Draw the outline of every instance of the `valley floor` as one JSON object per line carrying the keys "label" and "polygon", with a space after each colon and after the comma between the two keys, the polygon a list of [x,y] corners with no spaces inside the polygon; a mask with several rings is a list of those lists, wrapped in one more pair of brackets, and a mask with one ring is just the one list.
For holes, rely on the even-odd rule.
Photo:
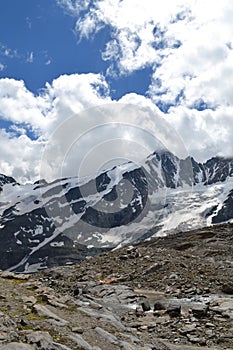
{"label": "valley floor", "polygon": [[125,247],[90,259],[78,265],[65,266],[49,269],[34,275],[23,275],[6,272],[0,272],[0,350],[43,350],[115,350],[119,349],[130,350],[174,350],[221,349],[230,350],[233,346],[233,225],[226,224],[155,239],[135,246]]}

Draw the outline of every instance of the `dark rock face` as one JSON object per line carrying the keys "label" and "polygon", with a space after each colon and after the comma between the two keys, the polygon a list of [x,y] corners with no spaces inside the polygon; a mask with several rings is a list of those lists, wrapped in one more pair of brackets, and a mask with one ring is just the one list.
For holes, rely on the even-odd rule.
{"label": "dark rock face", "polygon": [[7,184],[11,184],[10,183],[14,184],[15,183],[16,185],[16,180],[12,177],[7,176],[3,174],[0,174],[0,186]]}
{"label": "dark rock face", "polygon": [[174,157],[168,152],[164,152],[161,156],[161,162],[163,171],[164,169],[164,174],[166,187],[170,188],[174,188],[178,186],[177,185],[174,180],[177,173],[177,169],[176,165],[174,161]]}
{"label": "dark rock face", "polygon": [[231,159],[227,159],[219,157],[214,157],[207,161],[204,165],[205,171],[207,175],[207,180],[206,178],[205,184],[212,184],[221,181],[221,182],[225,181],[228,177],[232,177],[233,175],[233,160]]}
{"label": "dark rock face", "polygon": [[0,193],[2,190],[2,186],[6,184],[17,184],[14,178],[12,177],[7,176],[2,174],[0,174]]}
{"label": "dark rock face", "polygon": [[203,183],[207,182],[206,181],[206,175],[205,168],[204,164],[198,163],[191,157],[192,166],[193,170],[194,184]]}
{"label": "dark rock face", "polygon": [[229,194],[227,199],[224,202],[222,207],[218,212],[213,218],[212,221],[214,224],[219,223],[225,222],[233,218],[233,189]]}
{"label": "dark rock face", "polygon": [[204,183],[206,185],[210,185],[218,182],[222,182],[226,180],[228,177],[232,177],[233,175],[233,159],[227,159],[220,157],[214,157],[202,164],[196,162],[192,157],[191,159],[193,170],[194,184],[200,183]]}
{"label": "dark rock face", "polygon": [[[136,219],[144,208],[146,204],[148,196],[148,187],[145,174],[142,168],[138,168],[131,172],[127,172],[123,175],[123,179],[118,184],[113,186],[112,190],[107,194],[103,196],[102,200],[98,204],[98,210],[94,207],[88,207],[82,217],[82,220],[93,226],[107,229],[119,226],[126,225]],[[133,189],[133,192],[131,200],[127,206],[123,209],[120,209],[112,213],[108,211],[108,201],[109,203],[109,207],[113,200],[114,201],[118,199],[119,200],[124,198],[124,180],[128,181],[131,185]],[[97,179],[101,186],[97,186],[97,190],[100,194],[106,187],[105,178],[109,184],[110,180],[106,175],[101,183],[97,177]],[[127,193],[127,185],[125,190]],[[119,191],[117,194],[117,190]]]}
{"label": "dark rock face", "polygon": [[[43,181],[36,184],[32,191],[36,191],[42,187],[43,191],[40,198],[37,199],[36,195],[31,195],[27,199],[34,203],[37,208],[20,215],[16,205],[21,205],[20,201],[4,210],[0,220],[2,227],[0,231],[0,239],[1,243],[0,252],[0,269],[13,269],[14,271],[23,272],[26,266],[39,264],[38,268],[52,266],[56,263],[61,264],[68,262],[78,262],[86,258],[107,250],[113,246],[110,241],[109,247],[102,247],[95,244],[91,247],[87,249],[87,244],[78,242],[75,239],[80,231],[87,230],[86,235],[92,235],[93,227],[99,227],[106,231],[110,228],[127,224],[137,218],[144,208],[147,201],[148,193],[148,189],[144,172],[141,168],[137,168],[132,171],[123,173],[121,181],[113,185],[110,189],[106,191],[111,180],[107,172],[100,175],[95,179],[83,185],[71,187],[69,182],[61,183],[55,181],[54,186],[48,185]],[[112,200],[116,200],[116,208],[120,208],[120,201],[128,201],[127,187],[129,183],[132,191],[128,205],[111,213],[108,208],[112,209]],[[99,195],[98,205],[89,207],[85,197]],[[72,220],[72,216],[76,218],[73,224],[64,229],[61,224],[55,224],[53,219],[57,217],[59,222],[66,224],[67,220]],[[127,186],[124,186],[124,181],[126,181]]]}
{"label": "dark rock face", "polygon": [[[38,208],[27,214],[19,216],[14,216],[13,207],[10,211],[4,214],[2,223],[6,223],[0,231],[0,239],[1,243],[0,248],[0,267],[4,270],[10,268],[18,272],[24,272],[26,264],[31,265],[37,264],[39,269],[51,266],[63,265],[68,262],[78,263],[88,256],[92,256],[108,250],[108,249],[95,248],[87,249],[88,246],[72,242],[74,241],[65,236],[60,233],[56,239],[52,239],[54,233],[56,229],[52,219],[49,217],[45,208]],[[44,244],[38,249],[38,245],[44,242]],[[12,232],[16,233],[12,238]]]}

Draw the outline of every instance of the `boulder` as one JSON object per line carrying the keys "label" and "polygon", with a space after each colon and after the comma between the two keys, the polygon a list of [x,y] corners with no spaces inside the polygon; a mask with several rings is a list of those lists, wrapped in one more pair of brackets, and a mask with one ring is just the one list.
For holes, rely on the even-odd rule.
{"label": "boulder", "polygon": [[144,312],[150,311],[151,309],[150,305],[148,300],[145,300],[145,301],[141,303],[142,308]]}
{"label": "boulder", "polygon": [[191,308],[192,312],[195,317],[203,317],[207,316],[208,311],[209,309],[209,305],[203,304],[198,304],[200,305],[196,305]]}
{"label": "boulder", "polygon": [[222,287],[222,292],[228,294],[233,295],[233,283],[231,282],[227,282],[229,283],[225,283]]}
{"label": "boulder", "polygon": [[154,303],[154,311],[156,311],[165,310],[166,308],[163,303],[162,303],[158,301],[159,302]]}
{"label": "boulder", "polygon": [[169,316],[174,317],[179,317],[181,314],[181,305],[171,304],[169,304],[166,310],[169,315]]}

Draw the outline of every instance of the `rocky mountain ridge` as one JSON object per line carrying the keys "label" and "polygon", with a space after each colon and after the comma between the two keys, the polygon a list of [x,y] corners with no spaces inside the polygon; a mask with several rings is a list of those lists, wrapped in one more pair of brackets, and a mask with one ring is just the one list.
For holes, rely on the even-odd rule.
{"label": "rocky mountain ridge", "polygon": [[0,182],[2,190],[0,194],[0,268],[18,272],[34,272],[47,267],[75,262],[79,262],[88,256],[92,256],[120,245],[126,245],[144,240],[157,235],[164,235],[179,231],[186,231],[196,227],[202,227],[210,224],[228,221],[233,218],[232,204],[233,174],[233,160],[215,157],[203,164],[198,163],[192,158],[180,159],[167,151],[152,153],[140,166],[130,162],[101,173],[94,179],[90,177],[82,179],[72,178],[67,178],[48,183],[44,180],[40,180],[33,184],[19,185],[14,179],[1,175]]}

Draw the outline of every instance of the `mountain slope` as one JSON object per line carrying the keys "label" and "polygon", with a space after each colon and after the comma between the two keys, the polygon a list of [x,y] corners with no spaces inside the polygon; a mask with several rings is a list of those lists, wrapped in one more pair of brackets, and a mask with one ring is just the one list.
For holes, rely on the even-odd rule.
{"label": "mountain slope", "polygon": [[182,160],[167,151],[152,153],[140,166],[129,162],[99,174],[95,179],[90,178],[68,178],[57,180],[51,183],[41,180],[33,184],[21,185],[11,178],[1,175],[0,182],[2,190],[0,194],[0,268],[21,272],[32,272],[50,266],[79,261],[87,257],[123,244],[129,244],[158,235],[164,235],[180,230],[189,230],[193,228],[231,220],[233,216],[232,207],[233,173],[233,160],[215,157],[203,164],[197,163],[192,157]]}

